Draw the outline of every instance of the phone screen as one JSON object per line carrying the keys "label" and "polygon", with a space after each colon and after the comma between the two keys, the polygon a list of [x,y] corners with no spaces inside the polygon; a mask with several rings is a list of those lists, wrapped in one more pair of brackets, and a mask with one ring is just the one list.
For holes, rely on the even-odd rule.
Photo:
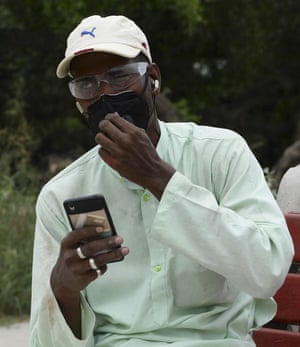
{"label": "phone screen", "polygon": [[106,213],[104,209],[100,209],[102,210],[98,210],[81,213],[75,214],[70,214],[69,217],[72,225],[74,229],[83,228],[81,227],[90,226],[94,226],[101,225],[101,227],[104,222],[104,226],[103,237],[111,236],[113,234],[112,232],[112,228],[107,217]]}
{"label": "phone screen", "polygon": [[92,195],[69,199],[64,201],[64,207],[73,230],[81,228],[88,226],[104,226],[103,237],[107,237],[111,236],[116,235],[116,231],[103,195],[98,194],[96,195]]}

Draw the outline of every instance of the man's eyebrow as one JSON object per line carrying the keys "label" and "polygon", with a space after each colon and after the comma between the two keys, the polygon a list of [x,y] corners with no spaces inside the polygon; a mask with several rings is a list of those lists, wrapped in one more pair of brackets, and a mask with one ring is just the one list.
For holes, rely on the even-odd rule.
{"label": "man's eyebrow", "polygon": [[126,71],[127,72],[132,72],[132,68],[128,67],[129,64],[133,64],[131,63],[122,65],[114,67],[113,67],[107,71],[105,72],[112,73],[117,73]]}
{"label": "man's eyebrow", "polygon": [[124,66],[123,65],[121,66],[112,67],[111,69],[107,70],[107,72],[118,72],[123,70]]}

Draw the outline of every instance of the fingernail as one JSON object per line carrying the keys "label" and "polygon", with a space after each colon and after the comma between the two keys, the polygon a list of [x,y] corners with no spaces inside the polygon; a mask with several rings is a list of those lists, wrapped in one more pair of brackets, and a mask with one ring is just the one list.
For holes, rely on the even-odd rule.
{"label": "fingernail", "polygon": [[108,243],[110,245],[114,245],[112,246],[118,245],[122,243],[122,239],[119,237],[114,237],[110,239],[109,238]]}
{"label": "fingernail", "polygon": [[121,252],[123,256],[125,256],[129,253],[129,249],[126,247],[125,247],[121,249]]}

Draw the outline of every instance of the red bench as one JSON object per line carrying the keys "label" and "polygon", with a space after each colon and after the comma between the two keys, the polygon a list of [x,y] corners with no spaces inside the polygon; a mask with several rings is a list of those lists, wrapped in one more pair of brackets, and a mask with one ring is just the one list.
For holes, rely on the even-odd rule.
{"label": "red bench", "polygon": [[[290,331],[287,329],[278,329],[278,326],[282,326],[287,327],[292,325],[296,327],[300,325],[300,273],[297,271],[294,273],[289,272],[282,287],[279,289],[274,298],[277,303],[278,307],[276,315],[269,326],[274,326],[274,328],[268,327],[263,327],[253,332],[253,337],[256,343],[257,347],[300,347],[300,331]],[[292,237],[295,249],[295,255],[293,261],[294,267],[300,264],[300,213],[290,213],[285,215],[291,236]]]}

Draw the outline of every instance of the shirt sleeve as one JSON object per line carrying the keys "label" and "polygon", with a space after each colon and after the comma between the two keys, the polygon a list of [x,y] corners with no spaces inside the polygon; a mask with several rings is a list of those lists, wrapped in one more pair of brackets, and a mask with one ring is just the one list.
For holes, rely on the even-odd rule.
{"label": "shirt sleeve", "polygon": [[38,200],[37,207],[37,214],[33,258],[32,285],[31,320],[30,323],[30,347],[63,347],[67,346],[78,347],[90,347],[94,346],[93,330],[95,322],[95,317],[82,292],[81,295],[81,311],[84,318],[82,321],[82,340],[76,338],[66,322],[61,312],[51,288],[49,281],[52,269],[57,259],[60,245],[59,236],[54,237],[54,230],[63,230],[66,228],[53,212],[47,205],[43,196],[46,192],[42,192]]}
{"label": "shirt sleeve", "polygon": [[263,173],[256,159],[244,141],[238,138],[227,146],[225,145],[205,162],[206,158],[200,158],[194,159],[193,171],[198,172],[200,177],[204,167],[211,167],[211,171],[206,173],[206,177],[211,176],[212,184],[210,188],[205,187],[195,179],[177,171],[170,180],[162,196],[151,230],[151,236],[171,248],[192,259],[200,265],[223,276],[241,290],[257,298],[266,298],[272,296],[282,284],[287,273],[293,256],[293,245],[283,216],[265,181]]}

